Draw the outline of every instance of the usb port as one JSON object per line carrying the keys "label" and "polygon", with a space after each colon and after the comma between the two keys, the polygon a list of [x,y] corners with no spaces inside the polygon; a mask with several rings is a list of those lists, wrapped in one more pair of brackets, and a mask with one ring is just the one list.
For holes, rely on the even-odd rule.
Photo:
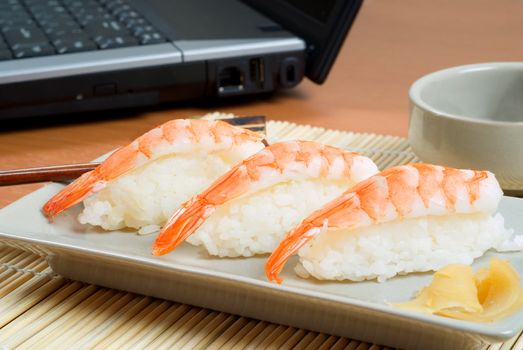
{"label": "usb port", "polygon": [[265,71],[264,60],[261,58],[253,58],[255,59],[250,59],[249,64],[250,79],[253,85],[257,87],[259,89],[264,89],[265,77]]}

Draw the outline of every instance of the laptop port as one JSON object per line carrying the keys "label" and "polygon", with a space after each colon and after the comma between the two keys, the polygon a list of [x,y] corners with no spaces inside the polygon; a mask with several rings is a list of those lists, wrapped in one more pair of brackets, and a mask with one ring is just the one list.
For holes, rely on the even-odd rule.
{"label": "laptop port", "polygon": [[237,67],[231,66],[222,69],[218,75],[218,90],[220,94],[226,93],[230,93],[241,92],[244,90],[244,82],[245,78],[243,72]]}
{"label": "laptop port", "polygon": [[299,61],[293,57],[288,57],[282,61],[280,68],[280,82],[281,86],[288,88],[296,86],[299,82],[301,80],[302,74]]}
{"label": "laptop port", "polygon": [[296,74],[294,65],[288,65],[286,68],[286,80],[291,83],[294,83],[296,80]]}
{"label": "laptop port", "polygon": [[249,67],[250,77],[251,83],[255,85],[257,89],[262,89],[264,88],[265,78],[265,71],[264,60],[261,58],[254,58],[256,59],[251,59],[249,62]]}

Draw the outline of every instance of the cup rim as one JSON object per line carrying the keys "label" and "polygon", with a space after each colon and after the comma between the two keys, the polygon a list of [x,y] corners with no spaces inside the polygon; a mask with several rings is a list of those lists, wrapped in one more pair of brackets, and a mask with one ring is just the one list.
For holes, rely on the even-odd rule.
{"label": "cup rim", "polygon": [[411,86],[409,90],[409,100],[415,105],[437,116],[465,122],[482,124],[496,126],[523,126],[523,121],[498,121],[478,119],[459,114],[452,114],[444,112],[425,102],[421,97],[421,92],[424,87],[432,81],[446,79],[460,73],[473,71],[496,70],[519,70],[523,71],[523,62],[488,62],[486,63],[481,63],[457,66],[436,71],[423,76],[415,81]]}

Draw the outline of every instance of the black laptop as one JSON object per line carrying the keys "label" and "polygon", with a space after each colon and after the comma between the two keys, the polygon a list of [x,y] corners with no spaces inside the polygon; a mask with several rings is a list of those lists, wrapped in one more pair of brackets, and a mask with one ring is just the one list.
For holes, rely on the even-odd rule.
{"label": "black laptop", "polygon": [[173,101],[195,98],[220,98],[272,92],[277,89],[295,87],[305,76],[318,84],[324,81],[363,0],[116,0],[0,0],[0,119],[6,119],[152,105]]}

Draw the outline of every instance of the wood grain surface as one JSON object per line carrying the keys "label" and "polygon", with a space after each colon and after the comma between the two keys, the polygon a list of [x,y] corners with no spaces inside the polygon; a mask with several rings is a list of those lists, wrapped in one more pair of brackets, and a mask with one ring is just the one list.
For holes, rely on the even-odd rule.
{"label": "wood grain surface", "polygon": [[[493,61],[519,61],[523,56],[523,2],[518,0],[366,0],[327,82],[320,87],[305,80],[298,88],[280,92],[269,98],[233,102],[210,106],[195,101],[152,110],[111,113],[93,113],[93,121],[68,115],[67,120],[50,121],[47,127],[41,121],[34,125],[0,126],[0,169],[31,167],[90,161],[100,155],[128,142],[154,126],[173,118],[180,118],[218,110],[244,115],[265,115],[274,120],[283,120],[345,130],[406,136],[408,124],[408,90],[413,81],[429,72],[447,67],[464,64]],[[0,188],[0,208],[40,186],[32,184]]]}

